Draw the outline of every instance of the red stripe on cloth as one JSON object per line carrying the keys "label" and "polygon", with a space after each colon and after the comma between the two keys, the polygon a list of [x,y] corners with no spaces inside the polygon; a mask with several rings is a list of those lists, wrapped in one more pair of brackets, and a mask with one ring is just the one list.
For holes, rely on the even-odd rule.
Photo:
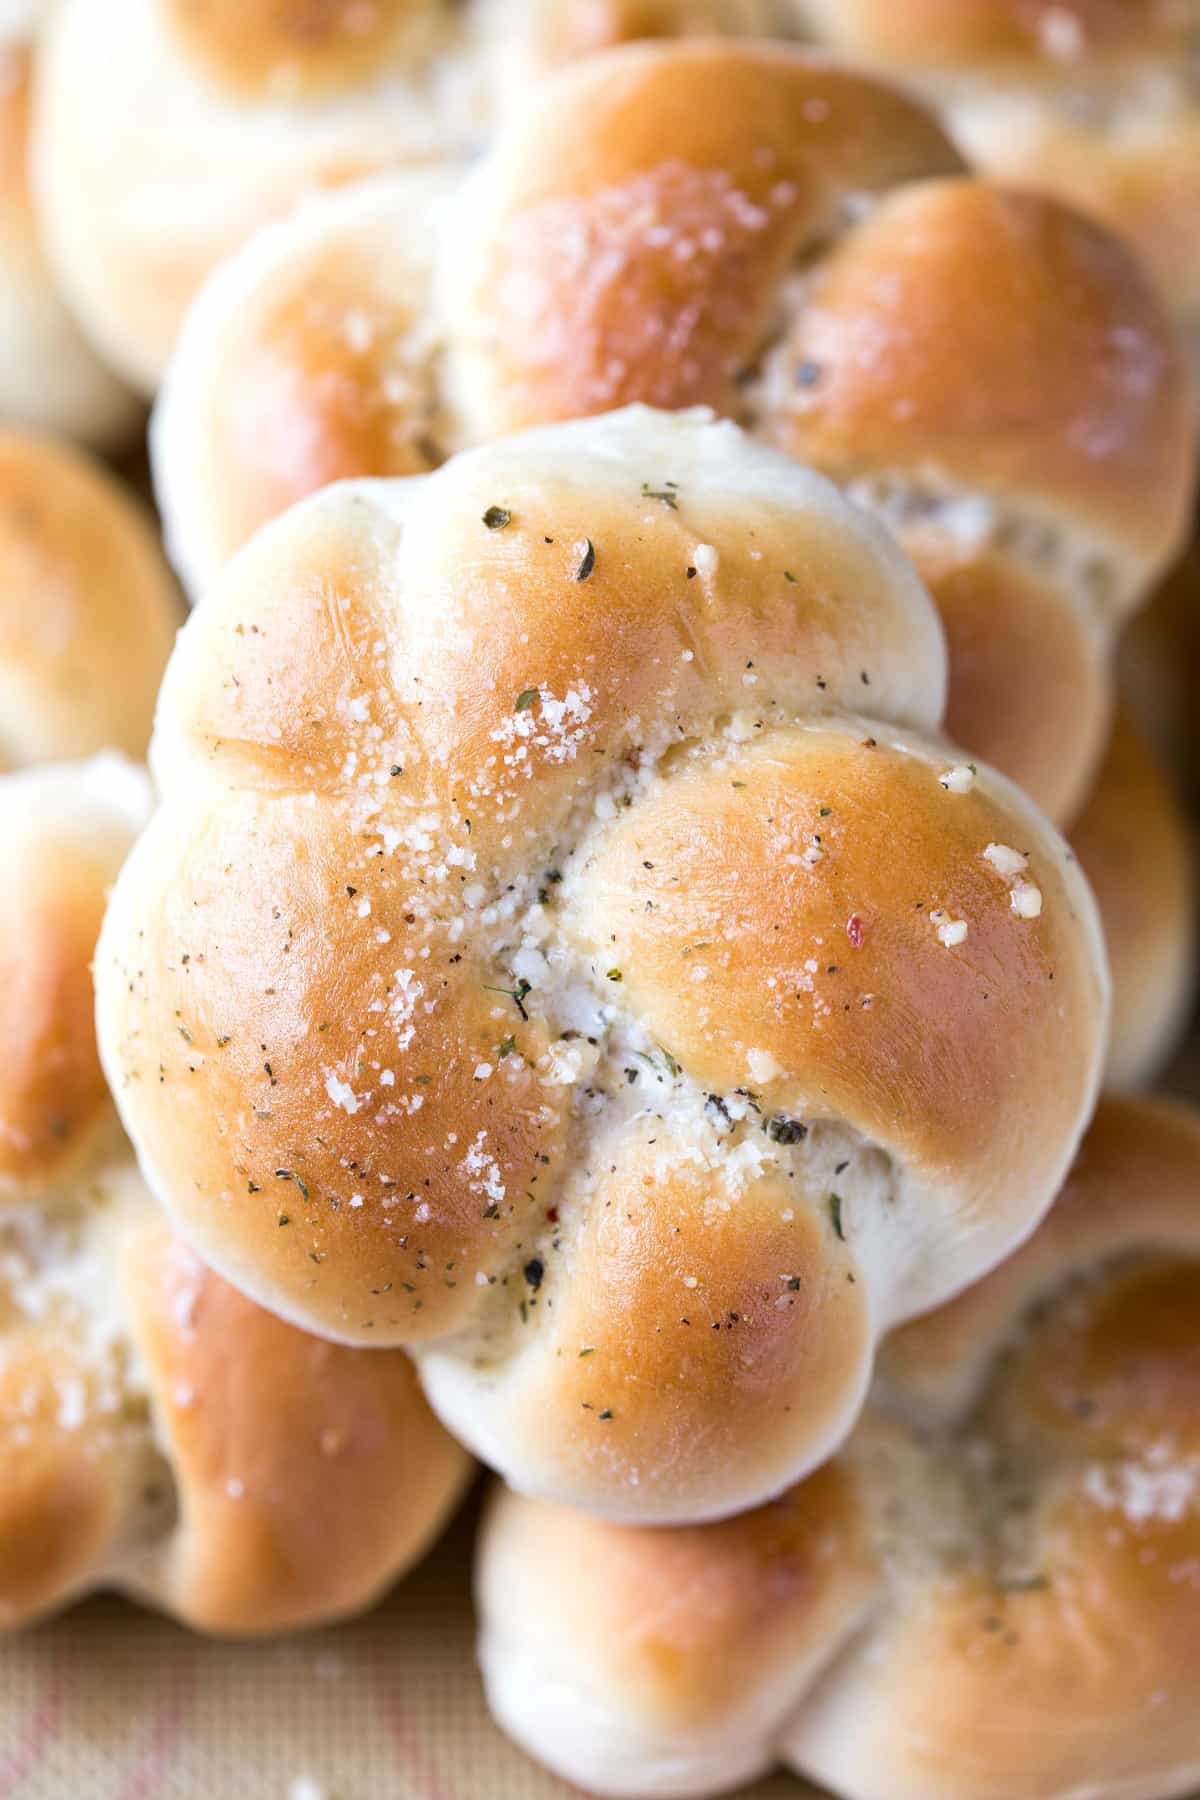
{"label": "red stripe on cloth", "polygon": [[52,1652],[48,1669],[40,1681],[37,1697],[26,1721],[12,1747],[0,1752],[0,1797],[9,1795],[19,1788],[42,1760],[57,1735],[67,1700],[74,1685],[77,1671],[70,1653],[60,1648]]}
{"label": "red stripe on cloth", "polygon": [[148,1800],[159,1792],[161,1782],[175,1753],[182,1730],[192,1712],[195,1700],[195,1657],[190,1651],[179,1651],[174,1658],[164,1684],[165,1692],[151,1721],[140,1753],[120,1792],[120,1800]]}

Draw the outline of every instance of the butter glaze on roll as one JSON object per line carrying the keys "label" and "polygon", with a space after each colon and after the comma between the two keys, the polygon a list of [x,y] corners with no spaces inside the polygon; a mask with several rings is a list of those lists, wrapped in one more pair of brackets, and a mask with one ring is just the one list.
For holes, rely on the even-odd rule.
{"label": "butter glaze on roll", "polygon": [[503,440],[423,477],[331,487],[260,532],[186,626],[163,688],[152,760],[164,803],[116,886],[97,961],[102,1052],[117,1099],[153,1189],[221,1274],[295,1323],[352,1343],[411,1345],[436,1409],[464,1441],[520,1484],[624,1517],[667,1520],[727,1513],[779,1489],[834,1448],[857,1412],[880,1331],[965,1284],[1027,1234],[1060,1181],[1095,1094],[1106,1033],[1107,981],[1092,898],[1052,827],[1014,787],[937,739],[945,681],[944,645],[929,598],[884,532],[825,481],[706,414],[632,410]]}

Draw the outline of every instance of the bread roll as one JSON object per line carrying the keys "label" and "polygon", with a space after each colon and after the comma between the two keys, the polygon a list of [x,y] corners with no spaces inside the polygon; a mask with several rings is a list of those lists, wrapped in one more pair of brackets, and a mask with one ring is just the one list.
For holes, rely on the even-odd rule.
{"label": "bread roll", "polygon": [[465,185],[444,286],[453,398],[472,437],[641,399],[665,406],[708,402],[837,481],[888,520],[935,591],[951,643],[950,730],[1064,820],[1084,801],[1107,735],[1109,654],[1117,631],[1183,541],[1194,471],[1192,418],[1182,345],[1135,260],[1109,234],[1054,202],[962,177],[927,116],[879,86],[797,53],[744,45],[632,47],[571,69]]}
{"label": "bread roll", "polygon": [[360,475],[397,476],[429,470],[444,459],[455,437],[439,391],[438,364],[445,345],[429,302],[435,247],[448,200],[462,179],[460,164],[379,175],[317,199],[259,232],[208,279],[187,315],[152,418],[152,464],[169,553],[193,598],[199,598],[256,528],[331,481]]}
{"label": "bread roll", "polygon": [[36,126],[35,161],[40,216],[55,272],[86,327],[117,368],[147,395],[155,390],[187,304],[208,271],[256,229],[307,193],[372,171],[459,156],[480,146],[507,107],[522,107],[539,72],[568,56],[642,32],[754,28],[769,16],[769,0],[486,0],[324,0],[309,6],[258,0],[60,0],[49,32]]}
{"label": "bread roll", "polygon": [[1037,1233],[1014,1257],[950,1305],[901,1331],[885,1346],[870,1408],[840,1457],[769,1506],[724,1522],[668,1531],[624,1528],[498,1489],[483,1528],[478,1563],[481,1662],[494,1715],[532,1754],[590,1792],[616,1795],[713,1796],[783,1762],[843,1800],[1161,1800],[1194,1792],[1199,1774],[1195,1641],[1200,1625],[1200,1446],[1196,1387],[1200,1356],[1200,1119],[1163,1102],[1107,1099],[1061,1195]]}
{"label": "bread roll", "polygon": [[28,151],[33,45],[24,35],[11,35],[21,21],[0,13],[0,419],[6,423],[55,431],[96,447],[117,447],[133,434],[142,409],[86,339],[61,296],[46,262],[29,190]]}
{"label": "bread roll", "polygon": [[202,592],[253,527],[329,473],[394,474],[517,427],[641,400],[670,408],[704,401],[834,478],[895,528],[935,593],[951,643],[950,731],[1065,821],[1083,805],[1107,738],[1112,640],[1178,545],[1185,525],[1195,450],[1181,345],[1135,264],[1107,234],[1056,204],[969,180],[927,112],[874,82],[795,51],[732,44],[625,48],[565,73],[469,179],[449,213],[410,177],[360,187],[298,217],[236,258],[209,286],[188,323],[161,402],[154,447],[158,487],[175,554],[194,592]]}
{"label": "bread roll", "polygon": [[334,1348],[271,1318],[210,1273],[162,1220],[123,1143],[97,1061],[89,967],[107,888],[149,810],[149,782],[133,764],[108,756],[0,778],[0,827],[7,879],[0,902],[0,1401],[0,1626],[14,1628],[96,1587],[119,1587],[206,1631],[260,1633],[318,1622],[365,1605],[421,1553],[462,1488],[468,1461],[429,1414],[408,1359]]}
{"label": "bread roll", "polygon": [[97,961],[102,1050],[119,1105],[154,1190],[222,1275],[292,1321],[345,1342],[412,1345],[434,1405],[466,1443],[521,1484],[624,1517],[675,1519],[725,1513],[776,1490],[829,1452],[856,1414],[879,1330],[964,1284],[1023,1237],[1058,1184],[1095,1092],[1106,1025],[1106,980],[1091,897],[1050,826],[1014,788],[932,737],[944,702],[944,647],[928,597],[886,535],[823,480],[701,411],[671,416],[637,408],[498,442],[410,480],[340,484],[289,511],[238,555],[184,632],[164,686],[152,759],[165,803],[118,882]]}
{"label": "bread roll", "polygon": [[1198,914],[1194,843],[1191,829],[1164,768],[1127,708],[1122,707],[1093,794],[1070,834],[1070,841],[1096,897],[1108,949],[1113,985],[1112,1026],[1106,1085],[1122,1088],[1148,1085],[1158,1076],[1183,1038],[1195,999]]}
{"label": "bread roll", "polygon": [[1200,118],[1195,77],[1195,50],[1200,23],[1198,0],[783,0],[790,24],[819,42],[923,91],[940,107],[955,138],[979,165],[1008,180],[1051,192],[1098,217],[1134,244],[1200,350]]}
{"label": "bread roll", "polygon": [[0,770],[80,756],[108,747],[145,755],[157,691],[180,617],[179,598],[149,516],[122,484],[86,454],[52,438],[0,427]]}

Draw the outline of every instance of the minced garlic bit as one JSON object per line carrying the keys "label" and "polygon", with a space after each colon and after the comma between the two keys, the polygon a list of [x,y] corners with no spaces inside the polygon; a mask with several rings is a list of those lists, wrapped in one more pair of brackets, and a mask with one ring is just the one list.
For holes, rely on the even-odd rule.
{"label": "minced garlic bit", "polygon": [[1011,908],[1016,916],[1025,919],[1035,919],[1041,915],[1043,904],[1042,891],[1033,883],[1022,878],[1028,867],[1028,857],[1006,845],[990,843],[982,853],[983,858],[1009,883]]}
{"label": "minced garlic bit", "polygon": [[1035,884],[1025,881],[1018,881],[1011,890],[1010,899],[1013,911],[1019,918],[1034,919],[1041,915],[1043,902],[1041,890]]}
{"label": "minced garlic bit", "polygon": [[713,546],[706,544],[698,544],[693,552],[692,563],[702,578],[709,579],[715,576],[719,565],[719,556],[717,551]]}
{"label": "minced garlic bit", "polygon": [[968,920],[960,919],[952,919],[945,910],[939,908],[931,911],[929,915],[930,921],[935,926],[937,938],[945,947],[953,947],[961,943],[967,938],[969,930]]}
{"label": "minced garlic bit", "polygon": [[941,786],[948,792],[959,795],[969,793],[973,787],[976,776],[975,764],[961,763],[943,772],[938,778]]}
{"label": "minced garlic bit", "polygon": [[1027,857],[1009,846],[993,842],[988,844],[982,853],[983,860],[989,863],[1002,876],[1009,879],[1022,873],[1028,865]]}

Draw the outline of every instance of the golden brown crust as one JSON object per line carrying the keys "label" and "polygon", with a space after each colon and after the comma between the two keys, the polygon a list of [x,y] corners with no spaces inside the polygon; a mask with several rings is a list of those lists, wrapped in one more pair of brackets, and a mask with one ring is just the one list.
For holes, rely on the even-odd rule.
{"label": "golden brown crust", "polygon": [[[165,687],[154,761],[166,802],[114,896],[98,965],[104,1055],[126,1119],[156,1188],[221,1274],[288,1318],[349,1342],[420,1344],[433,1403],[476,1448],[531,1486],[643,1517],[726,1511],[827,1451],[856,1409],[881,1321],[929,1304],[1020,1237],[1061,1172],[1094,1087],[1106,1003],[1090,900],[1044,821],[996,777],[956,770],[957,754],[901,729],[934,721],[941,704],[942,648],[928,600],[885,537],[822,482],[710,417],[632,411],[489,446],[410,483],[348,485],[317,496],[256,537],[193,617]],[[866,1246],[889,1203],[908,1220],[912,1259]],[[710,1314],[701,1347],[677,1323],[690,1293]],[[695,1454],[705,1405],[728,1456]],[[878,822],[898,806],[907,821],[902,846]],[[629,1291],[637,1288],[640,1330],[628,1337]],[[728,1228],[696,1222],[729,1204]]]}
{"label": "golden brown crust", "polygon": [[1109,675],[1097,633],[1084,627],[1075,608],[1065,606],[1053,580],[988,546],[956,546],[946,534],[919,528],[903,533],[905,545],[936,603],[947,637],[950,677],[945,729],[953,741],[965,745],[1014,780],[1056,820],[1073,820],[1092,785],[1103,750],[1111,703]]}
{"label": "golden brown crust", "polygon": [[[537,119],[501,146],[466,190],[489,223],[454,259],[450,373],[466,428],[475,433],[640,398],[668,407],[706,400],[879,508],[942,591],[953,659],[952,724],[959,739],[1012,775],[1061,818],[1079,805],[1097,765],[1107,707],[1105,668],[1113,633],[1180,539],[1192,481],[1191,410],[1182,348],[1136,263],[1113,237],[1054,202],[958,178],[919,113],[893,114],[894,95],[790,51],[720,45],[629,51],[600,59],[555,86]],[[1081,708],[1062,708],[1063,685],[1080,690]]]}
{"label": "golden brown crust", "polygon": [[0,1206],[25,1201],[77,1172],[113,1132],[112,1110],[96,1050],[91,965],[108,889],[150,805],[143,773],[117,759],[101,757],[92,762],[0,778],[0,830],[8,878],[0,891],[0,1080]]}
{"label": "golden brown crust", "polygon": [[64,291],[85,327],[110,360],[147,396],[156,390],[188,305],[207,273],[265,223],[281,217],[312,193],[382,169],[429,163],[476,148],[486,115],[486,83],[460,8],[406,0],[255,0],[246,7],[204,0],[117,0],[106,10],[102,38],[90,0],[69,0],[55,11],[42,53],[34,137],[35,184],[48,253]]}
{"label": "golden brown crust", "polygon": [[0,915],[0,1369],[0,1629],[19,1625],[102,1585],[145,1595],[198,1628],[252,1634],[319,1622],[364,1605],[421,1554],[467,1479],[468,1459],[434,1420],[406,1357],[336,1349],[278,1322],[217,1280],[164,1226],[120,1139],[96,1054],[90,965],[106,891],[150,805],[144,774],[113,756],[0,778],[0,837],[7,857]]}
{"label": "golden brown crust", "polygon": [[[241,481],[242,509],[231,527],[232,540],[240,545],[257,527],[315,489],[351,475],[401,476],[425,471],[433,460],[412,441],[409,406],[396,419],[383,389],[387,364],[412,321],[381,310],[371,291],[369,274],[342,257],[294,301],[286,301],[263,325],[264,346],[248,345],[244,362],[234,354],[220,435],[232,471],[254,462],[261,492],[249,498]],[[264,418],[271,422],[264,436]]]}
{"label": "golden brown crust", "polygon": [[50,438],[11,429],[0,431],[0,697],[0,768],[71,758],[109,747],[143,756],[148,741],[156,693],[179,619],[177,594],[148,517],[111,475],[81,452]]}
{"label": "golden brown crust", "polygon": [[[1067,1188],[1024,1250],[963,1297],[893,1337],[876,1403],[841,1457],[775,1505],[716,1526],[652,1533],[607,1526],[505,1493],[493,1500],[480,1547],[481,1656],[490,1699],[502,1724],[563,1774],[612,1794],[705,1794],[781,1760],[850,1800],[1041,1800],[1084,1791],[1100,1800],[1186,1793],[1195,1783],[1197,1565],[1200,1548],[1200,1357],[1195,1300],[1200,1261],[1200,1120],[1191,1112],[1148,1102],[1104,1101]],[[828,1556],[839,1570],[833,1587],[813,1575]]]}
{"label": "golden brown crust", "polygon": [[324,484],[357,475],[400,476],[426,471],[444,456],[437,378],[438,337],[430,313],[431,262],[441,214],[460,173],[446,169],[379,176],[304,207],[298,216],[264,231],[209,282],[190,313],[152,421],[154,464],[173,558],[197,597],[254,530]]}
{"label": "golden brown crust", "polygon": [[151,1590],[190,1624],[211,1632],[260,1635],[337,1617],[366,1605],[425,1549],[463,1486],[469,1460],[432,1417],[407,1357],[338,1348],[281,1323],[222,1282],[162,1226],[147,1229],[128,1251],[125,1270],[134,1341],[149,1364],[152,1402],[179,1493],[180,1523]]}
{"label": "golden brown crust", "polygon": [[1196,222],[1200,214],[1200,108],[1185,99],[1155,119],[1156,96],[1150,91],[1140,130],[1109,130],[1086,119],[1047,110],[1034,99],[1022,106],[999,99],[991,109],[965,101],[955,110],[951,122],[976,162],[1002,180],[1053,190],[1062,199],[1101,221],[1135,250],[1193,342],[1200,320],[1200,257],[1196,250]]}
{"label": "golden brown crust", "polygon": [[374,172],[425,166],[474,154],[506,116],[522,113],[544,68],[629,35],[768,31],[774,0],[421,0],[136,0],[110,0],[101,18],[89,0],[66,0],[55,8],[41,56],[34,159],[41,217],[55,271],[90,336],[146,396],[157,388],[188,305],[207,274],[268,220],[281,217],[312,192]]}
{"label": "golden brown crust", "polygon": [[1139,267],[1117,239],[1050,200],[962,181],[916,186],[882,200],[872,217],[820,262],[788,343],[789,366],[815,371],[804,387],[792,384],[788,409],[765,423],[785,449],[844,480],[865,474],[928,470],[952,491],[978,491],[1044,521],[1054,516],[1093,541],[1097,554],[1157,562],[1184,528],[1191,490],[1191,408],[1183,353]]}
{"label": "golden brown crust", "polygon": [[[537,1657],[541,1644],[563,1639],[577,1648],[581,1665],[603,1669],[616,1642],[622,1646],[622,1679],[647,1719],[664,1719],[677,1728],[699,1727],[746,1704],[778,1663],[808,1662],[857,1619],[879,1576],[851,1469],[836,1460],[769,1505],[729,1521],[668,1531],[612,1525],[553,1503],[518,1498],[497,1482],[485,1518],[479,1601],[487,1629],[503,1638],[512,1587],[523,1579],[537,1586],[540,1604],[526,1620],[528,1642],[507,1644],[510,1654]],[[605,1578],[588,1587],[583,1605],[575,1584],[545,1578],[550,1572],[601,1569]]]}
{"label": "golden brown crust", "polygon": [[123,1523],[122,1430],[97,1410],[83,1423],[63,1411],[63,1391],[85,1392],[89,1381],[88,1363],[77,1347],[56,1342],[52,1332],[27,1327],[22,1330],[6,1320],[0,1380],[0,1445],[3,1449],[4,1477],[0,1487],[0,1629],[19,1624],[65,1602],[89,1582],[93,1572],[110,1555]]}
{"label": "golden brown crust", "polygon": [[1190,827],[1165,772],[1126,708],[1121,710],[1090,801],[1073,826],[1070,839],[1099,904],[1113,977],[1113,1022],[1107,1079],[1110,1085],[1124,1087],[1147,1085],[1167,1062],[1183,1031],[1195,990],[1197,903],[1194,846]]}
{"label": "golden brown crust", "polygon": [[282,88],[289,94],[326,93],[344,88],[375,73],[397,35],[413,18],[435,10],[424,0],[296,0],[166,0],[163,9],[170,28],[177,33],[187,54],[222,85],[256,94]]}
{"label": "golden brown crust", "polygon": [[813,38],[888,74],[916,82],[943,106],[951,133],[979,166],[1002,179],[1046,190],[1101,219],[1134,246],[1191,331],[1200,319],[1200,258],[1196,222],[1200,215],[1200,122],[1191,70],[1200,12],[1193,0],[1066,0],[914,0],[893,7],[884,0],[794,0],[798,27]]}
{"label": "golden brown crust", "polygon": [[[951,640],[953,687],[949,725],[959,741],[1012,776],[1059,820],[1078,810],[1094,776],[1107,726],[1111,640],[1174,549],[1185,523],[1193,464],[1191,412],[1180,343],[1134,260],[1108,233],[1054,202],[969,181],[927,113],[883,86],[794,49],[718,42],[628,47],[566,73],[468,181],[440,231],[416,216],[404,185],[366,184],[244,252],[208,290],[187,331],[159,415],[155,460],[176,558],[198,592],[251,525],[327,470],[388,472],[390,443],[429,458],[521,424],[596,413],[634,399],[669,408],[709,402],[801,460],[822,468],[887,519],[935,586]],[[313,318],[313,292],[340,281],[341,263],[369,265],[372,315],[360,320],[366,351],[347,386],[344,349],[317,328],[297,347],[288,321]],[[412,359],[398,385],[376,367],[376,346],[402,342]],[[405,255],[380,255],[402,221]]]}
{"label": "golden brown crust", "polygon": [[[0,1193],[39,1182],[75,1157],[108,1108],[108,1094],[97,1056],[92,1025],[93,999],[89,966],[103,915],[105,888],[116,868],[96,866],[60,847],[51,847],[30,867],[31,887],[6,886],[0,897],[0,1037],[5,1047],[3,1084],[0,1088]],[[18,867],[21,851],[6,838],[6,854],[15,848]]]}
{"label": "golden brown crust", "polygon": [[4,1285],[0,1292],[0,1439],[5,1453],[0,1488],[0,1629],[19,1626],[100,1587],[117,1588],[154,1603],[198,1630],[256,1636],[325,1622],[367,1605],[422,1554],[466,1484],[470,1460],[433,1418],[405,1355],[340,1350],[282,1324],[218,1280],[164,1225],[131,1163],[97,1158],[40,1203],[43,1215],[3,1220]]}
{"label": "golden brown crust", "polygon": [[[963,795],[948,791],[940,778],[947,764],[874,736],[865,726],[775,733],[743,756],[679,775],[619,820],[587,868],[579,933],[624,969],[628,993],[649,1029],[707,1087],[726,1088],[737,1077],[760,1092],[765,1105],[817,1110],[844,1119],[869,1142],[886,1145],[898,1164],[935,1188],[948,1167],[971,1171],[965,1185],[973,1209],[985,1193],[1005,1211],[1007,1143],[1013,1126],[979,1104],[979,1094],[1002,1089],[1016,1043],[1033,1104],[1023,1118],[1022,1135],[1058,1140],[1082,1095],[1063,1079],[1062,1040],[1041,1036],[1037,1021],[1063,1004],[1069,1018],[1083,999],[1075,953],[1079,922],[1073,895],[1044,847],[1021,836],[1022,878],[1038,886],[1043,906],[1026,931],[1013,932],[1012,889],[985,852],[1012,836],[1014,821],[1002,798],[978,785]],[[701,959],[706,975],[699,1007],[688,989],[696,942],[720,930],[721,950]],[[944,918],[969,927],[948,955]],[[789,971],[764,1005],[763,984],[777,969]],[[779,1073],[756,1078],[755,1063],[765,1057]],[[748,874],[770,868],[770,882],[753,885]],[[922,1051],[936,1037],[936,1058]]]}
{"label": "golden brown crust", "polygon": [[610,409],[636,400],[668,408],[704,403],[739,416],[738,376],[753,365],[771,328],[777,289],[797,260],[834,228],[847,197],[875,194],[897,183],[955,170],[959,160],[928,114],[899,95],[838,67],[777,46],[685,45],[639,46],[598,58],[561,78],[547,92],[535,124],[507,138],[473,188],[488,228],[456,256],[454,326],[460,404],[473,436]]}
{"label": "golden brown crust", "polygon": [[961,64],[972,69],[1004,67],[1016,61],[1032,74],[1039,68],[1062,79],[1064,69],[1125,56],[1135,63],[1144,57],[1185,53],[1192,42],[1198,16],[1193,0],[1052,0],[790,0],[800,19],[838,50],[902,70],[907,67],[923,71]]}
{"label": "golden brown crust", "polygon": [[[1135,263],[1113,238],[1051,202],[950,179],[955,159],[924,113],[885,88],[794,51],[728,44],[633,48],[597,60],[554,85],[534,125],[510,137],[473,184],[488,229],[462,251],[454,336],[464,355],[462,409],[476,432],[591,412],[639,398],[665,407],[704,402],[741,417],[748,409],[766,435],[841,479],[873,473],[986,492],[997,504],[1027,503],[1038,517],[1059,506],[1068,522],[1129,557],[1157,559],[1182,527],[1190,480],[1190,411],[1181,348]],[[800,257],[843,224],[838,209],[872,194],[877,201],[813,261],[798,299],[780,289]],[[770,339],[775,345],[765,379],[743,396],[736,381],[753,373]]]}
{"label": "golden brown crust", "polygon": [[607,1488],[636,1487],[642,1516],[675,1511],[679,1491],[703,1492],[708,1512],[731,1511],[745,1490],[744,1447],[754,1445],[758,1486],[778,1489],[799,1457],[808,1461],[842,1437],[867,1377],[872,1351],[870,1299],[853,1255],[836,1236],[826,1194],[808,1192],[791,1169],[775,1169],[740,1184],[697,1162],[689,1136],[655,1117],[639,1142],[603,1144],[604,1174],[590,1190],[586,1215],[570,1204],[535,1304],[546,1309],[538,1366],[516,1380],[516,1407],[527,1485],[601,1493]]}
{"label": "golden brown crust", "polygon": [[[626,47],[567,72],[467,183],[442,235],[412,219],[403,188],[364,187],[251,249],[208,290],[185,339],[158,424],[157,462],[173,544],[193,587],[203,586],[251,524],[327,471],[388,472],[396,442],[414,462],[519,425],[600,412],[634,399],[671,409],[706,402],[833,477],[886,518],[941,588],[961,687],[951,721],[979,727],[963,740],[1064,818],[1082,801],[1101,753],[1111,638],[1173,551],[1185,524],[1193,465],[1192,426],[1182,347],[1134,260],[1109,234],[1054,202],[969,181],[927,113],[885,86],[778,44],[694,43]],[[313,325],[314,285],[333,284],[329,321],[344,335],[340,263],[369,265],[371,304],[359,322],[365,351],[347,385],[344,348]],[[398,386],[378,367],[376,349],[401,341],[413,358]],[[421,249],[380,256],[390,217],[411,224]],[[1080,691],[1078,707],[1060,705],[1065,687]]]}
{"label": "golden brown crust", "polygon": [[1006,1262],[946,1306],[891,1335],[885,1352],[886,1374],[927,1409],[958,1411],[976,1388],[980,1376],[1015,1317],[1058,1280],[1063,1267],[1085,1268],[1119,1256],[1130,1243],[1164,1254],[1174,1247],[1189,1257],[1200,1256],[1200,1219],[1195,1204],[1197,1172],[1200,1167],[1200,1124],[1192,1110],[1165,1102],[1110,1096],[1101,1103],[1065,1185],[1039,1230]]}

